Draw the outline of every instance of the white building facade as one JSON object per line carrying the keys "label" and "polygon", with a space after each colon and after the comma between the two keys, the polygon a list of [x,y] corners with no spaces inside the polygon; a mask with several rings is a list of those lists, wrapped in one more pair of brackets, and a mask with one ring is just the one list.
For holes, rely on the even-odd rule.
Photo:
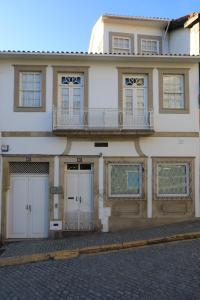
{"label": "white building facade", "polygon": [[0,52],[0,98],[1,104],[0,117],[1,165],[0,231],[2,240],[13,238],[38,238],[53,237],[55,232],[64,233],[71,231],[107,231],[166,223],[190,219],[200,216],[199,179],[199,13],[176,20],[135,18],[109,15],[102,16],[94,27],[88,53],[8,52]]}

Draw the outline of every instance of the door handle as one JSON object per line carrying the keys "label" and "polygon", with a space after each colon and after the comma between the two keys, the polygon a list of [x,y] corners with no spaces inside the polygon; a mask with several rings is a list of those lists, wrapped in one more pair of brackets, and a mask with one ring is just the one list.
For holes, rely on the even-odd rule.
{"label": "door handle", "polygon": [[78,197],[76,195],[76,201],[78,201]]}
{"label": "door handle", "polygon": [[81,195],[79,199],[79,200],[81,204],[82,198],[81,200]]}
{"label": "door handle", "polygon": [[31,214],[31,209],[32,209],[30,204],[29,207],[29,211]]}
{"label": "door handle", "polygon": [[29,210],[29,206],[28,203],[25,207],[26,210]]}

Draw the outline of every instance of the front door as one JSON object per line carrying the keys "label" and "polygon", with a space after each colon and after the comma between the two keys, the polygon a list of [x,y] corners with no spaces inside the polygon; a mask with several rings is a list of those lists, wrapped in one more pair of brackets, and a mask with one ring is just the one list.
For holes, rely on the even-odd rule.
{"label": "front door", "polygon": [[11,174],[11,185],[9,201],[8,216],[8,238],[44,238],[48,236],[48,175],[44,174]]}
{"label": "front door", "polygon": [[93,172],[91,164],[67,164],[66,169],[66,188],[65,197],[66,195],[65,204],[65,229],[71,231],[89,231],[94,229],[94,223],[93,216],[94,218],[93,195]]}

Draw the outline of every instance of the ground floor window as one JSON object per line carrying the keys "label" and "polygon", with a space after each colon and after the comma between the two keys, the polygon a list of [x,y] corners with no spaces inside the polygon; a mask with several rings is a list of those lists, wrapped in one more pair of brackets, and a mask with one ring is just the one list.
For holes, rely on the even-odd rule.
{"label": "ground floor window", "polygon": [[181,197],[185,196],[185,197],[189,195],[189,164],[187,163],[159,163],[157,166],[157,192],[158,196],[162,197],[163,196],[168,196],[168,197],[172,196]]}
{"label": "ground floor window", "polygon": [[142,164],[112,164],[110,165],[109,184],[109,196],[112,197],[137,197],[141,196],[142,192]]}

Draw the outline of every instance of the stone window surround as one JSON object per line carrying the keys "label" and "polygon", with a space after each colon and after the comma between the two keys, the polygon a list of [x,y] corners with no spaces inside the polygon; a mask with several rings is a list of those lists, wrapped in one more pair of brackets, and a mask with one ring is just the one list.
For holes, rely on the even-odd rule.
{"label": "stone window surround", "polygon": [[[109,163],[108,168],[109,175],[108,182],[109,183],[108,188],[108,192],[109,198],[134,198],[139,199],[137,198],[142,198],[143,186],[144,182],[142,181],[143,177],[142,172],[143,174],[142,166],[143,168],[143,164],[141,163]],[[119,165],[124,166],[139,166],[139,172],[141,176],[140,179],[140,188],[139,186],[140,191],[139,194],[119,194],[113,195],[111,192],[111,166],[121,166]]]}
{"label": "stone window surround", "polygon": [[[104,170],[105,174],[104,179],[104,189],[106,196],[105,203],[108,204],[114,201],[127,200],[127,201],[144,200],[146,201],[147,193],[147,159],[145,158],[131,157],[105,157],[104,160]],[[143,172],[143,176],[142,191],[141,195],[137,196],[133,195],[133,197],[127,196],[112,196],[109,194],[110,170],[109,166],[112,165],[117,165],[124,165],[122,164],[128,165],[139,164],[143,164],[144,169]]]}
{"label": "stone window surround", "polygon": [[[174,114],[189,114],[190,111],[189,106],[190,101],[189,98],[189,68],[180,69],[178,68],[173,68],[175,69],[169,68],[158,68],[159,76],[159,113]],[[183,75],[184,77],[184,108],[164,108],[163,105],[163,75]]]}
{"label": "stone window surround", "polygon": [[[130,53],[134,53],[134,34],[129,33],[117,32],[109,32],[109,52],[112,53],[114,52],[113,49],[112,41],[115,36],[117,37],[130,38],[130,44],[131,48],[130,49]],[[122,52],[123,54],[123,51]]]}
{"label": "stone window surround", "polygon": [[[194,167],[194,158],[192,157],[154,157],[152,158],[153,168],[153,172],[152,176],[153,184],[152,188],[153,190],[153,197],[154,201],[158,201],[177,200],[186,200],[191,201],[191,199],[194,203],[195,184]],[[164,196],[165,195],[159,196],[157,190],[158,179],[157,168],[158,164],[163,164],[161,163],[167,164],[165,163],[174,164],[189,164],[191,169],[191,173],[190,175],[192,183],[191,184],[192,188],[192,192],[191,195],[183,196],[174,195],[172,196],[168,195]]]}
{"label": "stone window surround", "polygon": [[[46,110],[46,65],[14,65],[14,112],[45,112]],[[20,73],[22,72],[41,72],[42,76],[42,89],[41,106],[39,107],[26,107],[20,106],[20,96],[19,92],[20,80]]]}
{"label": "stone window surround", "polygon": [[159,53],[157,54],[162,54],[162,36],[156,36],[148,35],[138,34],[137,37],[138,53],[142,53],[141,44],[141,40],[144,39],[149,40],[147,39],[151,40],[155,40],[159,42]]}
{"label": "stone window surround", "polygon": [[123,111],[123,75],[126,74],[146,74],[148,78],[148,93],[147,106],[149,111],[152,111],[153,109],[153,68],[143,68],[125,67],[118,67],[118,104],[119,110]]}
{"label": "stone window surround", "polygon": [[86,109],[88,108],[89,98],[89,83],[88,79],[89,75],[89,66],[53,66],[53,101],[54,107],[58,107],[58,84],[58,74],[61,73],[82,73],[84,76],[84,100],[83,98],[84,104],[84,109]]}

